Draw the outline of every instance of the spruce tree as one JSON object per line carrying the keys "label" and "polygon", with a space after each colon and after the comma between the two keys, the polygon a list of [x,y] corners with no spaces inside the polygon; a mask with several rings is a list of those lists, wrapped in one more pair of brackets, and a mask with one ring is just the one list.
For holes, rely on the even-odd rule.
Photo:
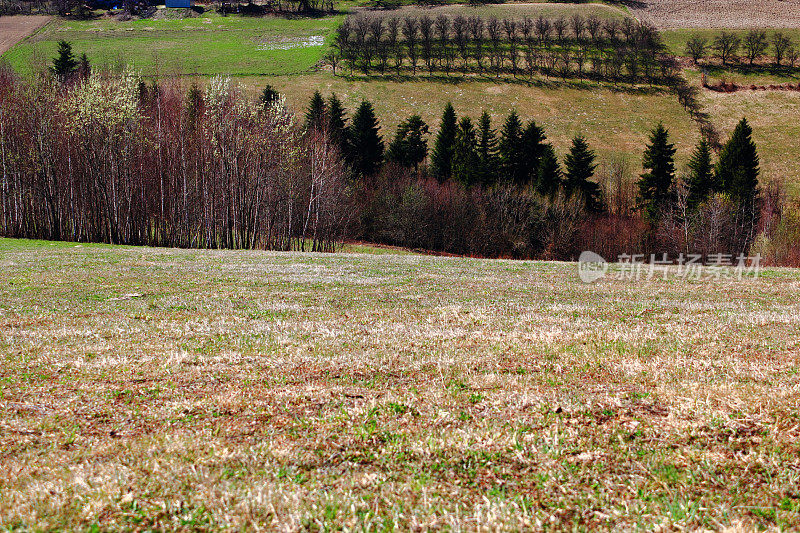
{"label": "spruce tree", "polygon": [[85,51],[81,56],[78,63],[77,71],[80,77],[84,80],[88,79],[91,75],[92,70],[90,61]]}
{"label": "spruce tree", "polygon": [[348,151],[348,131],[346,121],[346,112],[342,103],[334,92],[329,98],[327,107],[328,121],[328,134],[332,143],[339,148],[341,153],[347,160],[351,157]]}
{"label": "spruce tree", "polygon": [[264,89],[260,97],[260,101],[265,109],[269,107],[280,99],[280,94],[272,86],[268,84]]}
{"label": "spruce tree", "polygon": [[429,131],[428,127],[419,115],[413,115],[399,125],[394,138],[387,151],[387,159],[401,166],[408,168],[413,167],[417,173],[419,164],[423,161],[427,155],[427,142],[426,137]]}
{"label": "spruce tree", "polygon": [[756,146],[752,139],[752,130],[744,117],[736,127],[730,139],[723,148],[716,166],[715,179],[722,193],[727,194],[737,207],[735,222],[731,228],[730,253],[738,255],[746,252],[754,238],[759,216],[758,207],[758,195],[759,158]]}
{"label": "spruce tree", "polygon": [[443,182],[450,178],[452,174],[452,157],[454,146],[457,127],[457,119],[455,111],[451,103],[448,102],[443,113],[439,129],[435,141],[433,150],[431,156],[431,171],[433,175],[438,181]]}
{"label": "spruce tree", "polygon": [[496,132],[491,126],[491,119],[489,113],[484,110],[479,122],[477,134],[477,149],[479,168],[479,174],[480,182],[485,185],[490,185],[496,181],[499,167],[499,162],[497,150],[497,144],[498,144]]}
{"label": "spruce tree", "polygon": [[349,130],[348,141],[351,167],[356,175],[367,176],[375,174],[381,167],[384,155],[384,144],[379,132],[379,125],[372,104],[365,100],[361,104],[353,117]]}
{"label": "spruce tree", "polygon": [[54,58],[51,70],[55,76],[64,81],[77,70],[78,64],[73,53],[71,44],[64,40],[58,42],[58,54],[56,58]]}
{"label": "spruce tree", "polygon": [[669,133],[660,122],[651,134],[650,141],[643,156],[643,167],[647,172],[643,173],[638,182],[639,198],[645,211],[646,216],[650,221],[655,221],[668,200],[675,173],[674,155],[676,151],[674,145],[669,142]]}
{"label": "spruce tree", "polygon": [[[197,83],[193,83],[188,92],[186,100],[186,116],[189,128],[194,129],[202,111],[203,101],[203,94]],[[147,91],[146,86],[143,90]]]}
{"label": "spruce tree", "polygon": [[459,122],[456,134],[452,162],[452,175],[455,180],[466,186],[470,186],[478,184],[480,180],[479,156],[477,150],[477,136],[474,127],[470,118],[464,117]]}
{"label": "spruce tree", "polygon": [[526,127],[522,135],[520,179],[522,184],[535,183],[538,177],[538,171],[542,155],[545,148],[545,143],[546,137],[543,129],[537,125],[533,120]]}
{"label": "spruce tree", "polygon": [[752,130],[747,121],[744,117],[736,127],[730,139],[722,149],[715,173],[716,181],[721,191],[730,195],[736,202],[752,204],[758,195],[759,159],[756,146],[752,139]]}
{"label": "spruce tree", "polygon": [[316,90],[310,101],[308,109],[306,113],[306,129],[321,131],[326,125],[327,106],[322,96],[319,91]]}
{"label": "spruce tree", "polygon": [[593,151],[589,149],[588,145],[582,135],[573,139],[569,154],[564,159],[566,171],[564,183],[565,191],[569,197],[577,194],[582,195],[585,207],[588,211],[595,212],[602,210],[602,201],[600,188],[597,183],[590,181],[597,166],[595,162],[596,157]]}
{"label": "spruce tree", "polygon": [[714,168],[712,162],[711,148],[709,143],[704,137],[697,146],[688,164],[690,172],[686,180],[686,185],[688,189],[687,202],[687,207],[692,210],[708,199],[710,195],[716,188],[714,177]]}
{"label": "spruce tree", "polygon": [[554,147],[548,143],[543,146],[542,154],[539,163],[537,184],[536,188],[540,194],[553,197],[557,192],[562,183],[563,173],[557,156]]}
{"label": "spruce tree", "polygon": [[500,171],[503,181],[519,184],[526,181],[524,176],[525,172],[524,157],[523,129],[521,120],[514,110],[505,121],[501,131],[501,136],[498,147],[500,163]]}

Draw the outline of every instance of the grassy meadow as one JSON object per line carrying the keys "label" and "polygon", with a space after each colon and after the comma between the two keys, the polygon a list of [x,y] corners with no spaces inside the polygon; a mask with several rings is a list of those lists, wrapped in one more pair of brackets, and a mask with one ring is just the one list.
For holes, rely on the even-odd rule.
{"label": "grassy meadow", "polygon": [[608,278],[590,286],[579,282],[574,264],[501,261],[397,255],[195,251],[0,240],[0,401],[4,414],[0,429],[0,528],[15,530],[423,529],[502,530],[794,528],[800,523],[799,403],[800,379],[800,272],[777,269],[745,281],[621,281]]}
{"label": "grassy meadow", "polygon": [[253,18],[234,16],[222,17],[210,11],[196,18],[155,20],[151,19],[123,22],[105,19],[85,21],[55,20],[1,57],[20,72],[28,72],[38,64],[47,64],[55,54],[59,40],[70,41],[76,54],[85,53],[95,65],[129,64],[146,76],[184,74],[208,76],[223,74],[238,76],[257,75],[279,75],[308,71],[321,60],[334,30],[344,16],[290,19],[274,17]]}
{"label": "grassy meadow", "polygon": [[705,91],[703,95],[703,103],[720,131],[727,137],[742,117],[747,117],[754,131],[753,138],[757,144],[761,161],[762,181],[779,180],[785,184],[793,199],[800,198],[800,148],[795,141],[800,137],[800,92],[778,91],[744,91],[728,94]]}

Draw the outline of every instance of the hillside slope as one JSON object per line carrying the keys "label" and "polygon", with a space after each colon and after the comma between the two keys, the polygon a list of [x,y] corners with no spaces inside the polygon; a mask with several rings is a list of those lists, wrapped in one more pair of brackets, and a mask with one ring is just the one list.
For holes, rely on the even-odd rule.
{"label": "hillside slope", "polygon": [[797,472],[800,453],[797,407],[800,400],[800,272],[774,269],[748,281],[604,280],[589,286],[579,281],[573,264],[475,260],[413,256],[330,255],[154,249],[0,240],[0,410],[0,469],[14,474],[0,477],[0,526],[24,529],[342,529],[530,529],[633,528],[719,529],[729,525],[795,528],[800,524]]}

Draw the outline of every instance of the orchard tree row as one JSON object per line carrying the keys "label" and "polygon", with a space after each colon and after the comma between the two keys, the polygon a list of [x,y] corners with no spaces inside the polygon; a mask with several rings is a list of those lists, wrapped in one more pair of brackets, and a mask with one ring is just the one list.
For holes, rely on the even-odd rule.
{"label": "orchard tree row", "polygon": [[723,31],[710,39],[700,34],[692,36],[687,42],[685,52],[697,65],[713,58],[717,58],[722,66],[745,62],[749,67],[766,61],[777,67],[785,67],[794,68],[800,57],[800,49],[791,37],[780,31],[776,31],[770,35],[764,30],[754,29],[741,36],[735,32]]}
{"label": "orchard tree row", "polygon": [[410,15],[403,16],[364,13],[349,16],[337,31],[333,50],[329,58],[334,67],[341,62],[352,71],[358,70],[364,73],[406,73],[414,75],[419,71],[469,74],[528,76],[543,74],[549,76],[591,78],[618,81],[662,83],[676,77],[677,63],[666,51],[658,31],[650,25],[629,18],[605,20],[592,16],[586,18],[580,15],[551,19],[543,17],[518,19],[471,16],[441,14],[435,17]]}

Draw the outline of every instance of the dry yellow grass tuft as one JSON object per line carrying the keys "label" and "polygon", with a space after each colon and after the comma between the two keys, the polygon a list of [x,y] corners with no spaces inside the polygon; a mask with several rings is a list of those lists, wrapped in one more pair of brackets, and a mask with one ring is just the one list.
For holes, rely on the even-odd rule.
{"label": "dry yellow grass tuft", "polygon": [[800,298],[800,272],[772,269],[756,280],[719,282],[657,281],[649,284],[609,280],[584,286],[572,264],[436,258],[410,255],[331,255],[173,250],[0,240],[0,410],[0,529],[269,529],[288,530],[453,528],[462,530],[591,529],[797,528],[800,523]]}

